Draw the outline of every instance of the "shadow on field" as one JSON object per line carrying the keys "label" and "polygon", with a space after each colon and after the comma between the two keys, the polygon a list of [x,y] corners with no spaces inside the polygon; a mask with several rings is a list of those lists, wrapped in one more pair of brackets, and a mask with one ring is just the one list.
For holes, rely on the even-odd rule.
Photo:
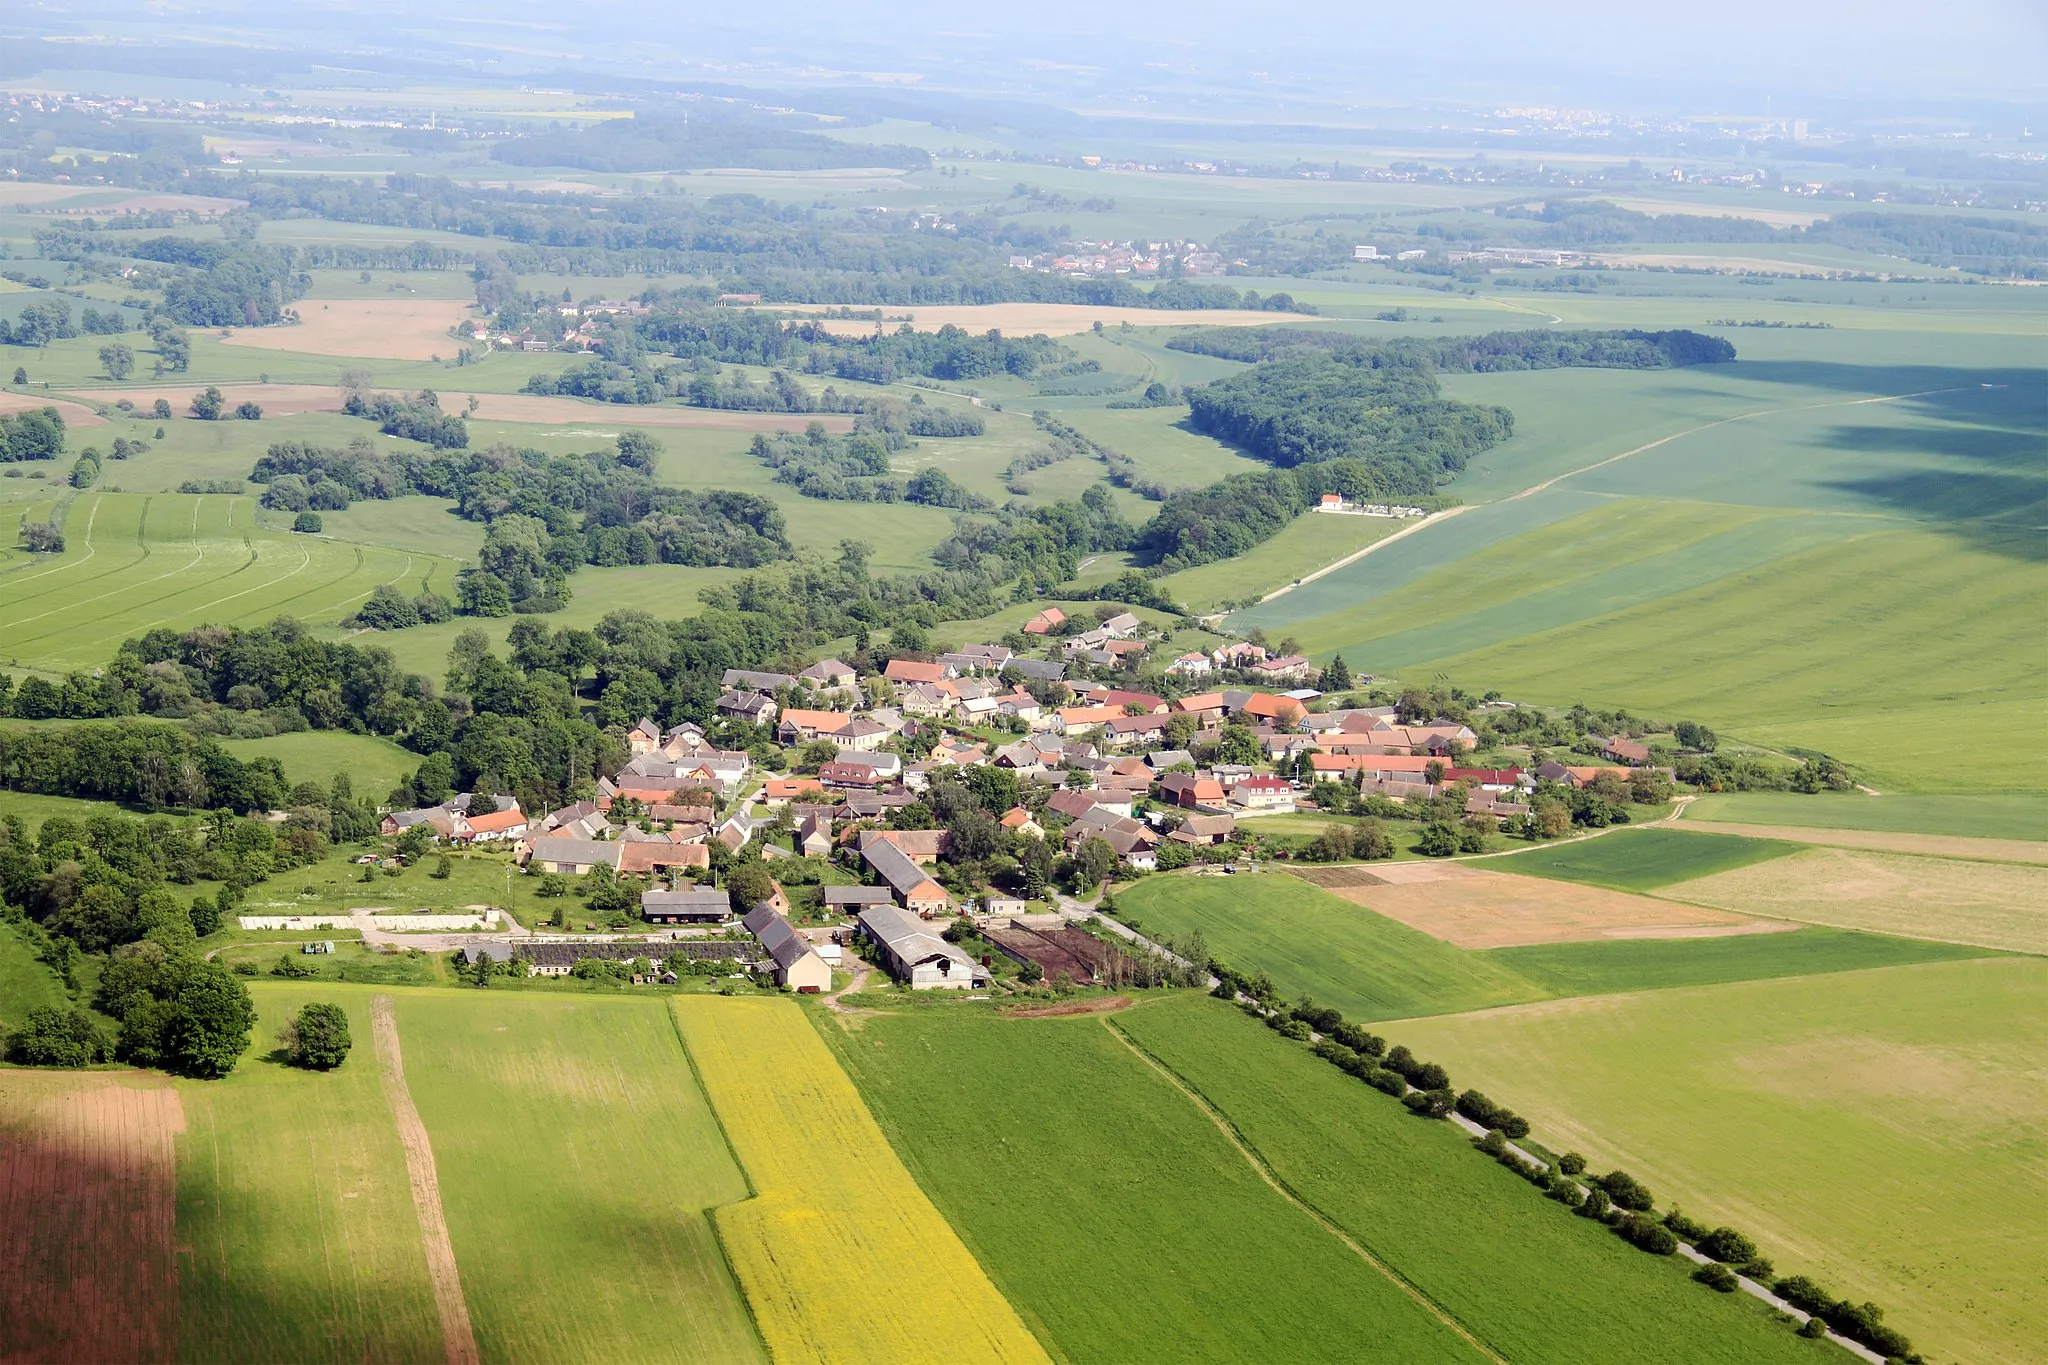
{"label": "shadow on field", "polygon": [[1936,420],[2048,433],[2048,368],[1977,369],[1934,366],[1867,366],[1815,361],[1737,361],[1729,373],[1744,380],[1823,390],[1848,397],[1916,394],[1896,404],[1901,411]]}

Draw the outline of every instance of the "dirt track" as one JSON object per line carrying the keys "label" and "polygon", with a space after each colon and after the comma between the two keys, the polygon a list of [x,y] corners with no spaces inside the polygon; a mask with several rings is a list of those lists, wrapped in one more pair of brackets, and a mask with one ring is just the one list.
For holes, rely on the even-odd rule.
{"label": "dirt track", "polygon": [[382,1081],[404,1149],[413,1200],[421,1227],[422,1242],[440,1319],[447,1365],[481,1365],[441,1200],[436,1169],[428,1134],[407,1089],[399,1037],[391,998],[380,994],[372,1000],[373,1027]]}

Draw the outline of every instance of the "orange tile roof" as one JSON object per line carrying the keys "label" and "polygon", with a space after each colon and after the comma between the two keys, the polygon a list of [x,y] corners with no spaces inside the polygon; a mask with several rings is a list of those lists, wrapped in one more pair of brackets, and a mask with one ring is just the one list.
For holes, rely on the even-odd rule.
{"label": "orange tile roof", "polygon": [[836,731],[848,723],[852,718],[850,714],[842,712],[793,708],[782,712],[781,718],[784,724],[801,729],[809,729],[825,733]]}

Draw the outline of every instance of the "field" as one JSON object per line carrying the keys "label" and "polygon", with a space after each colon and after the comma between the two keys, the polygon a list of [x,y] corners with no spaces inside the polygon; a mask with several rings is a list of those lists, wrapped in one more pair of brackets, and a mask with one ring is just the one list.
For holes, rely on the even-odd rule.
{"label": "field", "polygon": [[1542,943],[1654,938],[1701,938],[1777,931],[1784,926],[1735,914],[1719,913],[1601,887],[1567,886],[1556,881],[1485,870],[1470,865],[1409,864],[1440,875],[1393,885],[1367,885],[1333,891],[1336,896],[1463,949],[1486,949]]}
{"label": "field", "polygon": [[1596,1223],[1574,1217],[1515,1176],[1471,1152],[1464,1134],[1448,1125],[1416,1119],[1398,1104],[1256,1024],[1222,1002],[1185,996],[1115,1017],[1110,1021],[1219,1111],[1283,1182],[1507,1360],[1759,1362],[1806,1359],[1811,1349],[1747,1295],[1718,1296],[1689,1281],[1680,1265],[1635,1251]]}
{"label": "field", "polygon": [[677,997],[672,1006],[701,1083],[753,1190],[753,1198],[719,1209],[715,1224],[762,1335],[777,1361],[892,1362],[969,1358],[999,1361],[1045,1361],[1047,1354],[899,1161],[853,1087],[798,1006],[786,1001]]}
{"label": "field", "polygon": [[2048,1306],[2038,1291],[2039,1268],[2048,1257],[2048,1189],[2038,1163],[2038,1135],[2048,1115],[2038,1077],[2047,1063],[2039,1021],[2048,1005],[2048,964],[2028,959],[1989,959],[1578,1000],[1401,1024],[1399,1038],[1530,1118],[1543,1142],[1582,1150],[1598,1169],[1618,1162],[1698,1218],[1747,1230],[1783,1272],[1812,1274],[1843,1296],[1876,1300],[1930,1358],[2013,1363],[2038,1360]]}
{"label": "field", "polygon": [[1989,839],[1937,834],[1856,829],[1832,829],[1798,825],[1721,824],[1689,821],[1684,827],[1706,834],[1807,845],[1823,845],[1930,856],[1959,858],[1995,862],[2048,864],[2048,842],[2020,839]]}
{"label": "field", "polygon": [[[976,334],[996,329],[1007,334],[1061,336],[1090,332],[1098,322],[1105,328],[1126,322],[1135,327],[1198,326],[1242,326],[1310,323],[1316,320],[1306,315],[1255,310],[1219,309],[1176,310],[1070,304],[1017,302],[979,305],[921,305],[909,308],[883,307],[885,330],[896,330],[905,318],[919,331],[934,331],[952,325]],[[873,322],[826,320],[821,325],[836,334],[850,336],[871,335],[876,328]],[[823,311],[828,305],[793,305],[780,310],[801,313]]]}
{"label": "field", "polygon": [[[660,1000],[611,997],[509,996],[480,1003],[468,992],[394,992],[408,1088],[430,1133],[447,1222],[482,1357],[487,1361],[760,1361],[766,1357],[712,1229],[709,1210],[747,1197],[747,1185],[701,1091],[692,1081],[673,1026]],[[575,1306],[575,1312],[534,1312],[534,1303],[552,1298]]]}
{"label": "field", "polygon": [[1476,1358],[1386,1279],[1275,1192],[1201,1113],[1108,1032],[1097,1017],[1013,1020],[982,1011],[909,1011],[863,1019],[855,1030],[823,1027],[903,1158],[1018,1308],[1065,1358],[1076,1362]]}
{"label": "field", "polygon": [[1642,940],[1541,945],[1496,950],[1487,956],[1533,982],[1547,994],[1560,997],[1609,994],[1832,973],[1988,956],[1986,949],[1813,926],[1799,926],[1786,933],[1721,937],[1709,940]]}
{"label": "field", "polygon": [[424,586],[451,590],[455,564],[436,555],[349,544],[329,539],[260,529],[254,499],[222,495],[146,495],[87,492],[71,500],[65,513],[66,550],[60,555],[33,557],[19,551],[0,553],[0,646],[10,661],[54,669],[103,666],[122,640],[159,626],[184,627],[204,622],[255,626],[287,613],[315,623],[332,623],[353,612],[379,583],[391,582],[416,593]]}
{"label": "field", "polygon": [[[1601,702],[1696,718],[1759,745],[1827,751],[1857,766],[1865,781],[1890,792],[1983,792],[1988,778],[1941,737],[1960,726],[2009,736],[1988,783],[1993,790],[2038,791],[2048,768],[2048,700],[2031,615],[2048,587],[2034,526],[2048,493],[2034,457],[2043,435],[2041,370],[2013,367],[2014,347],[2039,330],[2033,314],[1971,312],[1950,300],[1944,310],[1821,309],[1839,331],[1736,335],[1741,361],[1672,373],[1556,372],[1448,377],[1446,387],[1461,398],[1505,402],[1517,415],[1515,438],[1481,457],[1452,487],[1473,509],[1234,620],[1296,634],[1318,654],[1341,651],[1354,668],[1416,676],[1438,673],[1537,703]],[[1710,301],[1559,297],[1552,304],[1567,322],[1617,325],[1658,305],[1669,323]],[[1895,581],[1915,582],[1913,595],[1886,590]]]}
{"label": "field", "polygon": [[264,738],[220,741],[224,749],[245,761],[262,756],[278,760],[290,782],[326,782],[339,773],[347,773],[358,795],[380,801],[419,767],[420,756],[380,737],[335,731],[305,731]]}
{"label": "field", "polygon": [[376,357],[419,360],[452,355],[463,345],[449,336],[449,328],[472,313],[470,303],[436,298],[322,300],[307,297],[293,305],[302,320],[298,325],[239,329],[224,339],[225,344],[264,350],[351,357]]}
{"label": "field", "polygon": [[1463,951],[1291,877],[1270,874],[1224,878],[1151,878],[1119,896],[1118,907],[1146,931],[1182,934],[1201,929],[1213,953],[1238,970],[1267,973],[1289,993],[1307,994],[1360,1020],[1479,1009],[1537,998],[1543,993],[1484,955]]}
{"label": "field", "polygon": [[9,1230],[0,1245],[0,1351],[7,1360],[167,1361],[177,1356],[179,1265],[172,1147],[186,1126],[177,1091],[159,1078],[8,1071],[0,1072],[0,1226]]}
{"label": "field", "polygon": [[57,976],[37,958],[23,934],[12,924],[0,920],[0,1027],[21,1024],[31,1008],[48,1005],[67,1006],[69,1000]]}
{"label": "field", "polygon": [[1214,609],[1224,602],[1262,596],[1348,557],[1399,531],[1404,523],[1388,518],[1355,517],[1306,513],[1276,535],[1243,556],[1199,566],[1162,578],[1161,585],[1179,601],[1198,612]]}
{"label": "field", "polygon": [[1765,862],[1799,851],[1796,845],[1774,841],[1662,829],[1620,829],[1593,838],[1559,846],[1545,846],[1488,862],[1488,866],[1498,871],[1591,884],[1626,891],[1648,892],[1675,883]]}
{"label": "field", "polygon": [[1688,901],[1812,923],[2035,953],[2048,952],[2048,868],[1817,847],[1773,863],[1723,873],[1667,888],[1665,894]]}
{"label": "field", "polygon": [[1857,793],[1816,797],[1797,794],[1759,792],[1706,795],[1688,806],[1686,820],[1804,827],[1813,829],[1912,832],[1946,836],[2048,841],[2048,800],[2038,797],[1955,794],[1938,796],[1889,795],[1876,801]]}
{"label": "field", "polygon": [[[442,1339],[400,1142],[379,1080],[370,1019],[370,991],[349,986],[286,986],[258,980],[251,989],[259,1014],[251,1055],[224,1081],[178,1083],[189,1128],[178,1149],[181,1359],[258,1361],[443,1361]],[[271,1037],[287,1016],[313,998],[346,1007],[355,1048],[348,1062],[329,1074],[301,1072],[268,1059]]]}

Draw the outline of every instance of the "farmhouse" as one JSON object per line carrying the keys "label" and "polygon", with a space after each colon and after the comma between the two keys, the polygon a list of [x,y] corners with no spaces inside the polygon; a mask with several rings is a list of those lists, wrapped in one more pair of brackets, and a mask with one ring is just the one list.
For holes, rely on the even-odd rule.
{"label": "farmhouse", "polygon": [[777,737],[784,745],[793,745],[830,735],[846,726],[853,719],[850,714],[842,712],[789,708],[782,711]]}
{"label": "farmhouse", "polygon": [[861,856],[890,889],[899,905],[916,914],[933,915],[946,913],[950,903],[945,890],[925,872],[915,859],[888,839],[877,839],[863,844]]}
{"label": "farmhouse", "polygon": [[710,851],[699,834],[691,836],[693,842],[677,844],[672,837],[645,836],[621,841],[616,869],[621,875],[639,875],[683,869],[703,871],[710,868]]}
{"label": "farmhouse", "polygon": [[1650,749],[1640,743],[1620,735],[1606,740],[1601,752],[1603,757],[1632,766],[1646,765],[1651,759]]}
{"label": "farmhouse", "polygon": [[823,903],[828,910],[844,913],[876,905],[889,905],[894,897],[892,891],[887,886],[863,886],[830,885],[822,888]]}
{"label": "farmhouse", "polygon": [[543,872],[580,876],[601,864],[617,871],[625,844],[572,838],[543,837],[532,841],[528,863],[538,863]]}
{"label": "farmhouse", "polygon": [[789,674],[739,669],[727,669],[721,680],[721,688],[728,690],[750,690],[772,694],[795,685],[795,678]]}
{"label": "farmhouse", "polygon": [[757,938],[773,967],[777,985],[810,995],[827,990],[831,987],[831,970],[828,964],[773,906],[765,902],[756,906],[742,921],[745,928]]}
{"label": "farmhouse", "polygon": [[761,725],[772,723],[778,709],[771,695],[749,690],[727,692],[717,700],[716,709],[721,714],[748,724]]}
{"label": "farmhouse", "polygon": [[835,658],[828,658],[813,664],[795,676],[809,683],[816,689],[828,691],[852,688],[856,683],[856,672],[851,666]]}
{"label": "farmhouse", "polygon": [[641,917],[650,923],[667,924],[717,924],[730,917],[731,911],[727,895],[723,890],[714,888],[690,888],[676,891],[647,890],[641,893]]}
{"label": "farmhouse", "polygon": [[874,945],[881,963],[892,975],[912,989],[970,989],[988,984],[989,973],[957,948],[925,930],[920,922],[892,906],[873,906],[860,913],[860,925]]}
{"label": "farmhouse", "polygon": [[1066,621],[1066,613],[1055,607],[1048,607],[1023,624],[1022,629],[1024,634],[1039,635],[1046,635],[1051,633]]}
{"label": "farmhouse", "polygon": [[889,681],[900,685],[918,683],[929,684],[941,682],[954,677],[954,670],[944,663],[899,659],[893,659],[886,665],[883,676]]}

